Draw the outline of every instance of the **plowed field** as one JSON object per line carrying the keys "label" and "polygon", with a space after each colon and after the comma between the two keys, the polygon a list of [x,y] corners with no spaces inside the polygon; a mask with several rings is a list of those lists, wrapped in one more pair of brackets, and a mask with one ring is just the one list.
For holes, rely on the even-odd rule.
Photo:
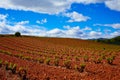
{"label": "plowed field", "polygon": [[120,46],[107,44],[99,43],[91,41],[77,39],[61,38],[54,38],[34,37],[0,37],[0,80],[119,80],[120,78]]}

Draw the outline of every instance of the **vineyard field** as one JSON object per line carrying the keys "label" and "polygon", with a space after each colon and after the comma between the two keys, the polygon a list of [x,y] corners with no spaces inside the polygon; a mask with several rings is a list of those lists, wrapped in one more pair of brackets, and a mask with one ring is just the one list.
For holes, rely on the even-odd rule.
{"label": "vineyard field", "polygon": [[120,46],[118,45],[100,43],[93,41],[77,39],[67,38],[58,38],[38,37],[24,37],[26,36],[19,37],[15,37],[9,36],[11,37],[5,36],[7,37],[0,37],[0,80],[119,80],[120,78]]}

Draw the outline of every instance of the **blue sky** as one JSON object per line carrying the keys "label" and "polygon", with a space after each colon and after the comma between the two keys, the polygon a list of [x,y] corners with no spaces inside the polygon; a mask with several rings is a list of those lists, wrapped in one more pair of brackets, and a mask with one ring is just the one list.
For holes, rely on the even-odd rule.
{"label": "blue sky", "polygon": [[0,34],[13,34],[18,31],[22,33],[20,34],[27,35],[41,36],[54,37],[60,37],[79,38],[83,39],[102,38],[111,38],[116,36],[120,36],[120,1],[118,0],[4,0],[6,1],[0,2]]}

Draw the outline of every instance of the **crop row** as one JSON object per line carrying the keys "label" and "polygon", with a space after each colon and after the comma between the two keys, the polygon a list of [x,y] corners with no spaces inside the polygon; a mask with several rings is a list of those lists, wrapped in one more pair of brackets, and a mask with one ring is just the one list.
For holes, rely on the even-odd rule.
{"label": "crop row", "polygon": [[[83,57],[84,63],[79,61],[79,57],[75,57],[75,60],[79,62],[79,65],[75,64],[72,64],[75,62],[73,61],[68,58],[64,60],[60,60],[60,58],[56,56],[54,59],[49,58],[48,56],[44,56],[44,58],[35,58],[28,56],[26,56],[22,54],[13,54],[9,52],[1,50],[0,51],[1,53],[12,56],[25,60],[37,62],[41,64],[41,63],[45,63],[45,64],[49,65],[65,67],[68,69],[73,69],[77,70],[81,72],[83,72],[85,67],[85,62],[89,62],[89,60],[88,56],[85,56]],[[101,55],[101,57],[96,59],[93,59],[93,62],[97,63],[95,64],[102,63],[102,60],[105,59],[105,55]],[[115,59],[115,56],[113,55],[111,56],[106,58],[107,62],[110,64],[112,64],[114,59]],[[62,61],[62,65],[60,65],[60,61]],[[84,68],[81,67],[84,66]],[[51,63],[52,62],[54,63]]]}
{"label": "crop row", "polygon": [[[72,76],[73,76],[72,79],[75,79],[75,77],[80,78],[80,76],[77,72],[77,75],[76,72],[72,71],[71,71],[68,69],[63,69],[58,67],[57,69],[57,67],[41,64],[31,61],[31,63],[29,60],[23,59],[25,60],[16,57],[14,56],[7,55],[3,54],[0,54],[1,58],[2,61],[3,59],[5,63],[7,61],[10,66],[10,63],[16,64],[18,66],[17,69],[17,74],[19,69],[20,68],[25,69],[27,73],[27,78],[31,80],[38,79],[36,80],[43,79],[41,80],[45,79],[46,80],[46,78],[55,79],[56,77],[57,80],[64,79],[70,79],[68,78]],[[59,77],[63,76],[62,77],[62,78]],[[53,72],[56,71],[58,72]],[[68,76],[69,76],[69,77],[65,77]],[[68,73],[70,74],[67,74]]]}

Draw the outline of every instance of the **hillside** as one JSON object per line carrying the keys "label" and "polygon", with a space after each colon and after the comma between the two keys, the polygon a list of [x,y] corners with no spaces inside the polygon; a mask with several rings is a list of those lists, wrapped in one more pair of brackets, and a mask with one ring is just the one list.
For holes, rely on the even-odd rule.
{"label": "hillside", "polygon": [[119,75],[120,69],[120,46],[116,45],[100,43],[92,41],[78,39],[66,38],[56,38],[38,37],[34,37],[24,36],[20,37],[8,36],[0,37],[0,80],[2,79],[3,80],[7,79],[7,80],[11,79],[11,74],[13,79],[17,80],[15,79],[30,80],[82,80],[80,79],[87,80],[116,80],[120,79],[120,73]]}
{"label": "hillside", "polygon": [[115,37],[110,39],[101,38],[94,41],[98,42],[101,42],[109,44],[113,44],[120,45],[120,36]]}

